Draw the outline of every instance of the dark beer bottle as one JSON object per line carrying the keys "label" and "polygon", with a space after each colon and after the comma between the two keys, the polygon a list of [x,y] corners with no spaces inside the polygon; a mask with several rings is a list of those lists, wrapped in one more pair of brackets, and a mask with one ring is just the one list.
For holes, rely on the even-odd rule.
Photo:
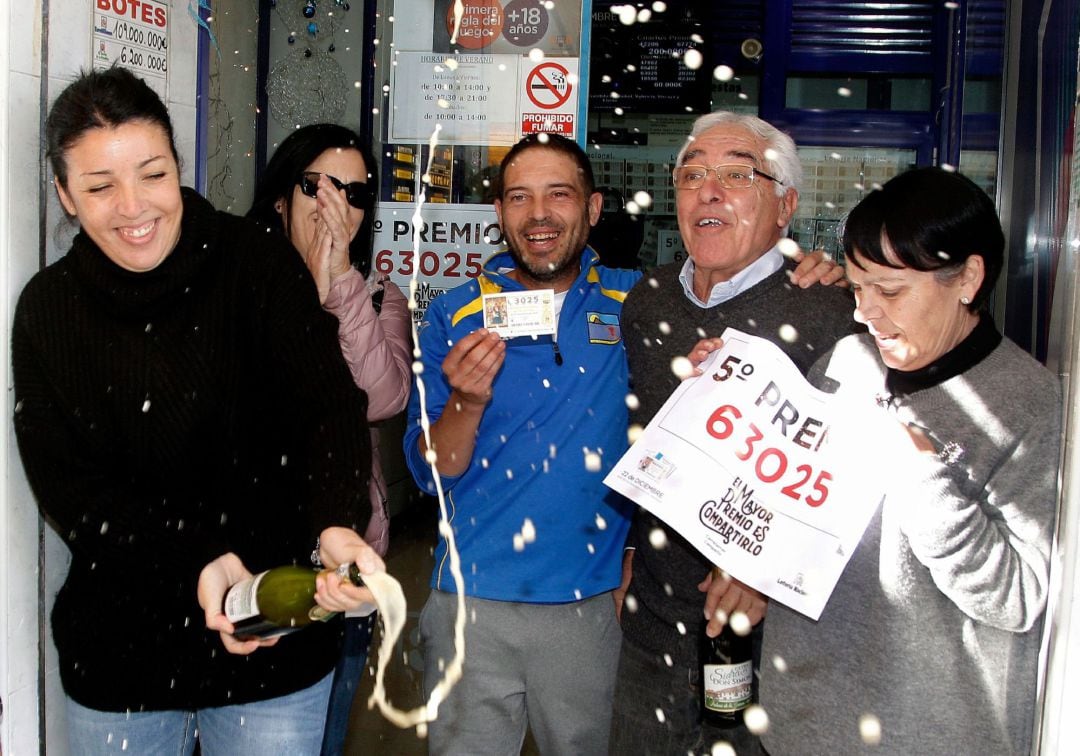
{"label": "dark beer bottle", "polygon": [[710,638],[705,631],[707,623],[702,623],[700,634],[699,666],[700,678],[702,721],[718,728],[731,728],[742,722],[742,711],[752,703],[752,647],[750,633],[740,636],[732,630],[730,622],[725,625],[721,633],[716,638]]}

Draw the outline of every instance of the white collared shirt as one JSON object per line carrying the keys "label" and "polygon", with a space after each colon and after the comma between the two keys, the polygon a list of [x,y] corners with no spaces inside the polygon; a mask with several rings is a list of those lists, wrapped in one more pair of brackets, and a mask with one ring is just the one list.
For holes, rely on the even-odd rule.
{"label": "white collared shirt", "polygon": [[692,258],[688,257],[679,275],[679,280],[688,299],[700,308],[707,309],[727,301],[757,284],[784,266],[784,258],[778,247],[775,246],[727,281],[723,281],[714,285],[709,295],[708,302],[702,302],[693,291],[693,283],[695,268]]}

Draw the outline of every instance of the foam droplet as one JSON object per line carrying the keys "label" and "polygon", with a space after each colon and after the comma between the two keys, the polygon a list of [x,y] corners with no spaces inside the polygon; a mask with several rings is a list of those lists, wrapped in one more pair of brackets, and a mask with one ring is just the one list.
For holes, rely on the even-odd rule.
{"label": "foam droplet", "polygon": [[649,540],[654,549],[661,549],[667,546],[667,537],[665,531],[661,528],[657,527],[652,529],[649,534]]}
{"label": "foam droplet", "polygon": [[744,722],[749,730],[756,735],[760,735],[764,733],[768,730],[769,722],[769,718],[764,708],[757,704],[753,704],[744,711]]}
{"label": "foam droplet", "polygon": [[780,252],[787,257],[794,257],[800,250],[798,243],[788,237],[786,237],[779,240],[777,244]]}
{"label": "foam droplet", "polygon": [[745,612],[737,611],[729,616],[729,623],[733,632],[737,635],[741,636],[745,636],[750,633],[752,626],[748,616]]}
{"label": "foam droplet", "polygon": [[671,360],[671,369],[675,376],[681,380],[686,378],[693,374],[693,366],[689,359],[683,356],[677,356]]}
{"label": "foam droplet", "polygon": [[599,454],[589,450],[585,455],[585,469],[589,472],[598,472],[601,468],[601,459]]}
{"label": "foam droplet", "polygon": [[869,745],[880,745],[882,734],[881,724],[879,719],[875,715],[867,713],[862,715],[859,719],[859,732],[863,742]]}
{"label": "foam droplet", "polygon": [[525,543],[531,543],[535,541],[536,537],[536,530],[534,524],[530,518],[525,518],[522,527],[521,533]]}

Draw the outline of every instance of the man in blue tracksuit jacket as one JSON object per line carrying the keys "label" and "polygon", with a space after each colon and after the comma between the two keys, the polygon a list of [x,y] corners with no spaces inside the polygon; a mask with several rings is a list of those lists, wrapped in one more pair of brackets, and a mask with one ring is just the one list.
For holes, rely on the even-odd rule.
{"label": "man in blue tracksuit jacket", "polygon": [[[554,135],[532,135],[515,145],[502,160],[494,204],[508,249],[489,259],[479,277],[433,300],[419,332],[423,366],[411,396],[404,444],[407,462],[421,490],[437,492],[428,457],[435,457],[462,566],[466,599],[466,656],[462,679],[440,705],[438,719],[428,727],[431,754],[518,754],[528,727],[542,753],[607,754],[614,682],[621,642],[612,592],[620,586],[622,551],[634,506],[601,483],[628,446],[628,375],[620,318],[625,295],[641,277],[640,272],[604,268],[586,240],[602,209],[587,156],[574,142]],[[440,537],[429,599],[420,617],[428,696],[454,655],[455,589],[445,535]],[[555,291],[556,336],[504,340],[483,328],[483,294],[540,289]],[[818,256],[798,267],[795,280],[805,285],[839,275]],[[431,450],[421,427],[421,391],[430,428]]]}
{"label": "man in blue tracksuit jacket", "polygon": [[[619,317],[626,292],[641,278],[640,272],[603,268],[586,241],[601,207],[586,154],[570,140],[548,135],[523,139],[503,160],[495,205],[509,250],[489,258],[480,277],[440,296],[430,305],[420,331],[426,411],[431,423],[431,438],[462,565],[467,602],[466,655],[463,678],[442,705],[429,731],[431,753],[518,753],[528,725],[543,753],[606,753],[620,635],[610,592],[620,584],[622,552],[633,505],[603,485],[602,479],[627,448],[627,369]],[[556,302],[557,335],[503,340],[484,329],[482,294],[553,288]],[[425,687],[429,694],[452,655],[456,602],[445,537],[439,537],[431,595],[420,619],[425,652]],[[409,467],[423,491],[436,492],[420,422],[419,390],[414,386],[404,444]]]}

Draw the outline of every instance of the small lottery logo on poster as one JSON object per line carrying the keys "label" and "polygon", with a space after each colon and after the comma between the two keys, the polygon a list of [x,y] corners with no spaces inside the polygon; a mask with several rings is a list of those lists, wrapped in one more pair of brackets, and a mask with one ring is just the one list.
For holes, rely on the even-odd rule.
{"label": "small lottery logo on poster", "polygon": [[641,459],[639,463],[639,469],[651,478],[658,481],[668,478],[674,470],[674,465],[669,461],[664,458],[663,452],[648,451]]}
{"label": "small lottery logo on poster", "polygon": [[554,290],[550,289],[519,292],[503,292],[483,295],[483,305],[484,327],[505,339],[527,336],[540,336],[555,334]]}

